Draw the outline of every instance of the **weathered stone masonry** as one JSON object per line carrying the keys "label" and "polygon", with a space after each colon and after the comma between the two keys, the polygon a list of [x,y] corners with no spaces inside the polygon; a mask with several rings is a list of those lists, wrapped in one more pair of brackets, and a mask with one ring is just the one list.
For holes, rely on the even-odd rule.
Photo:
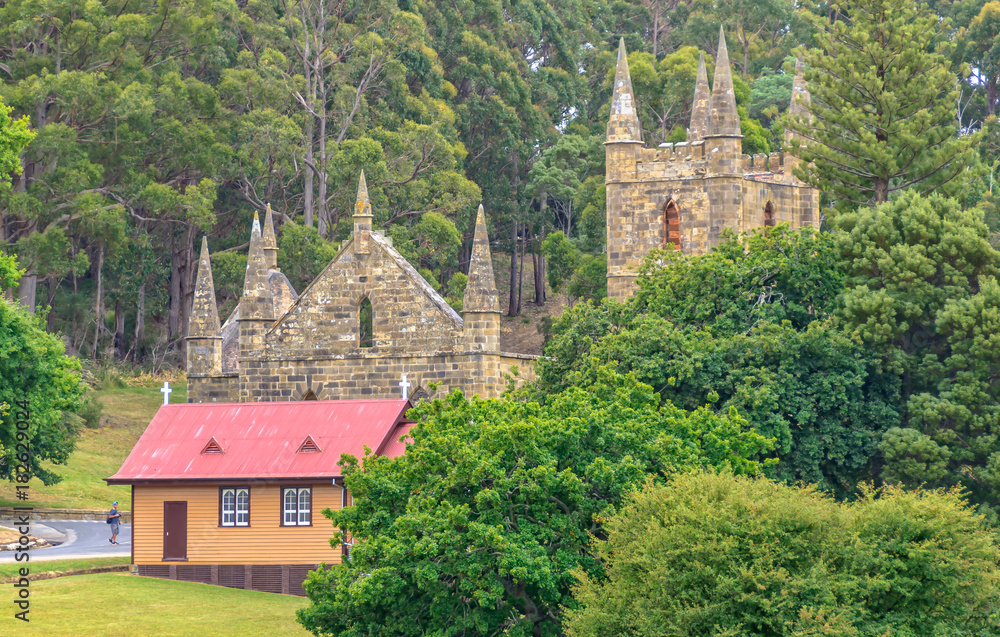
{"label": "weathered stone masonry", "polygon": [[[483,208],[479,209],[462,317],[458,315],[371,224],[372,214],[365,181],[362,173],[354,217],[354,232],[325,270],[298,296],[277,266],[272,214],[269,208],[262,231],[255,217],[243,295],[233,315],[219,329],[207,244],[203,243],[193,314],[189,325],[188,402],[261,401],[395,397],[400,395],[399,379],[404,372],[417,395],[440,395],[456,387],[468,394],[494,398],[506,388],[506,376],[517,369],[522,379],[531,379],[533,356],[499,352],[500,315]],[[367,348],[361,341],[361,304],[366,298],[372,305],[372,342]]]}
{"label": "weathered stone masonry", "polygon": [[[624,42],[620,43],[606,143],[608,296],[620,300],[630,297],[636,289],[635,279],[645,257],[655,248],[678,245],[684,254],[703,254],[718,244],[725,227],[740,233],[774,223],[788,223],[792,228],[819,227],[819,199],[817,191],[798,180],[791,172],[798,160],[784,153],[751,156],[742,154],[740,127],[724,35],[721,31],[713,89],[709,91],[704,56],[700,57],[687,142],[646,149],[641,138],[641,129],[632,88]],[[808,93],[798,63],[790,113],[807,117]]]}

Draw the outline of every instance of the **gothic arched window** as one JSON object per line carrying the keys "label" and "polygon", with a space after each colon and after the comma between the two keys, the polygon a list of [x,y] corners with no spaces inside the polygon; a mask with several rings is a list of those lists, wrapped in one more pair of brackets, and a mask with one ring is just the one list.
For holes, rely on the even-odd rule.
{"label": "gothic arched window", "polygon": [[373,346],[373,312],[372,305],[369,298],[365,297],[361,302],[359,308],[359,347],[364,348],[369,348]]}
{"label": "gothic arched window", "polygon": [[768,201],[765,206],[764,210],[763,225],[766,227],[772,227],[775,225],[775,221],[774,208],[772,202]]}
{"label": "gothic arched window", "polygon": [[319,399],[312,389],[309,389],[302,398],[301,400],[306,401],[314,401]]}
{"label": "gothic arched window", "polygon": [[679,208],[676,202],[670,198],[665,207],[663,217],[664,227],[663,244],[666,246],[673,245],[677,251],[681,249]]}

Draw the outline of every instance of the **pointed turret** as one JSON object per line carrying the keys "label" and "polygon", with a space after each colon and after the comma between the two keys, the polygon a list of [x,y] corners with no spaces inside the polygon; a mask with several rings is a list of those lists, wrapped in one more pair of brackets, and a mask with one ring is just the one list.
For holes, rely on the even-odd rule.
{"label": "pointed turret", "polygon": [[808,106],[810,102],[810,97],[804,77],[804,62],[800,56],[795,63],[795,73],[792,90],[792,95],[788,113],[791,118],[806,121],[812,118]]}
{"label": "pointed turret", "polygon": [[270,269],[277,270],[277,257],[278,249],[273,222],[273,213],[270,204],[267,204],[265,218],[262,230],[262,242],[266,265]]}
{"label": "pointed turret", "polygon": [[691,118],[687,141],[692,142],[701,141],[709,131],[711,116],[711,94],[708,82],[704,53],[700,52],[696,83],[693,101]]}
{"label": "pointed turret", "polygon": [[494,276],[484,209],[481,204],[478,209],[472,252],[469,265],[468,278],[463,300],[463,327],[466,340],[471,348],[484,351],[499,351],[500,317],[499,301]]}
{"label": "pointed turret", "polygon": [[484,208],[481,204],[478,209],[477,218],[468,275],[468,280],[464,294],[463,307],[463,312],[499,312],[499,304],[492,263]]}
{"label": "pointed turret", "polygon": [[641,142],[641,135],[639,119],[637,114],[624,41],[622,37],[619,47],[609,120],[607,128],[607,142]]}
{"label": "pointed turret", "polygon": [[731,71],[724,31],[720,25],[720,36],[711,99],[711,130],[709,134],[715,136],[741,136],[740,122],[735,100]]}
{"label": "pointed turret", "polygon": [[193,396],[198,393],[199,386],[196,378],[221,374],[221,364],[222,340],[207,238],[203,237],[193,302],[186,340],[186,367],[189,380],[189,395]]}
{"label": "pointed turret", "polygon": [[373,216],[364,171],[362,170],[360,175],[353,219],[354,223],[353,234],[355,254],[370,254],[370,234],[372,227],[372,220]]}
{"label": "pointed turret", "polygon": [[202,243],[195,288],[187,337],[215,337],[220,335],[220,323],[216,301],[214,284],[208,247],[207,236],[204,236]]}
{"label": "pointed turret", "polygon": [[[791,100],[788,112],[788,119],[804,123],[811,121],[812,117],[809,109],[810,97],[804,77],[804,63],[801,57],[796,60]],[[802,162],[797,155],[801,154],[802,136],[793,130],[790,126],[786,126],[784,131],[785,153],[783,168],[785,180],[791,183],[801,183],[795,173]]]}
{"label": "pointed turret", "polygon": [[364,171],[362,170],[360,175],[357,193],[354,215],[354,233],[356,234],[362,231],[370,231],[372,226],[372,209],[369,197]]}
{"label": "pointed turret", "polygon": [[273,299],[268,279],[268,270],[265,257],[259,217],[255,211],[251,235],[247,267],[243,291],[239,306],[240,310],[240,321],[263,320],[274,321]]}

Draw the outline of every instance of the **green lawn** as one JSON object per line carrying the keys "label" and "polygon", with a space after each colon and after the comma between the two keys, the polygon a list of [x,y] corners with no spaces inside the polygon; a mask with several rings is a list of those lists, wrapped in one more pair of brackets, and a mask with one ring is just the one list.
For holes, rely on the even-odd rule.
{"label": "green lawn", "polygon": [[[95,392],[105,408],[101,429],[83,429],[67,465],[47,465],[64,478],[55,485],[45,486],[37,478],[30,481],[30,506],[79,509],[109,509],[111,501],[118,500],[120,510],[131,511],[130,487],[126,486],[109,486],[102,480],[116,472],[162,403],[162,395],[157,387],[126,387]],[[2,482],[0,486],[0,506],[16,504],[14,483]],[[186,383],[173,384],[172,403],[186,402]]]}
{"label": "green lawn", "polygon": [[295,622],[295,611],[308,603],[304,598],[232,589],[193,583],[140,577],[122,573],[108,573],[66,577],[35,582],[30,585],[30,622],[26,623],[14,618],[15,606],[8,602],[0,618],[0,635],[43,635],[47,637],[101,635],[121,635],[129,637],[228,637],[285,637],[306,636],[310,634]]}
{"label": "green lawn", "polygon": [[0,582],[18,576],[20,568],[28,568],[30,577],[35,577],[41,574],[56,573],[67,573],[99,567],[130,564],[130,557],[126,556],[121,557],[59,560],[41,562],[17,563],[0,563]]}

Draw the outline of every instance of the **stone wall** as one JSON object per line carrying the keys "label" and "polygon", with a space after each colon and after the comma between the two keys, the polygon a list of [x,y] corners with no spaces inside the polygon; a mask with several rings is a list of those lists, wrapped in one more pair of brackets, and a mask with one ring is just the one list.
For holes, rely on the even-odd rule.
{"label": "stone wall", "polygon": [[636,273],[651,250],[665,247],[666,204],[673,198],[679,209],[681,248],[685,254],[704,254],[720,243],[725,227],[741,233],[764,225],[764,207],[769,200],[773,204],[776,223],[787,223],[794,229],[819,226],[818,193],[791,175],[792,162],[779,153],[753,156],[741,155],[739,138],[709,137],[702,143],[665,145],[658,149],[649,149],[633,143],[607,142],[606,151],[608,297],[624,300],[634,294]]}
{"label": "stone wall", "polygon": [[310,390],[321,400],[379,398],[397,398],[401,396],[400,380],[403,373],[407,374],[411,395],[422,389],[430,397],[443,397],[453,388],[458,388],[468,395],[477,394],[484,397],[497,397],[506,387],[505,375],[516,365],[519,370],[519,382],[534,379],[532,364],[535,357],[481,352],[466,352],[443,355],[411,355],[399,353],[389,355],[372,352],[354,352],[333,358],[322,358],[248,361],[248,368],[240,380],[244,391],[261,401],[301,400]]}
{"label": "stone wall", "polygon": [[743,181],[743,199],[744,205],[742,230],[746,232],[764,226],[764,211],[767,203],[772,202],[776,224],[786,223],[793,229],[808,227],[818,228],[818,198],[815,190],[803,184],[782,182],[761,177],[750,176]]}
{"label": "stone wall", "polygon": [[[336,356],[358,356],[370,349],[372,354],[391,352],[446,352],[461,349],[464,339],[462,319],[449,305],[434,298],[433,289],[389,244],[387,239],[371,234],[371,250],[367,255],[355,252],[355,238],[347,242],[337,257],[300,296],[287,313],[265,334],[263,357],[267,359],[285,358],[326,359]],[[371,302],[373,313],[373,347],[364,349],[359,346],[360,304],[365,297]]]}
{"label": "stone wall", "polygon": [[187,402],[192,403],[221,402],[239,402],[239,382],[238,373],[232,372],[221,375],[213,376],[202,376],[188,375],[187,396]]}

